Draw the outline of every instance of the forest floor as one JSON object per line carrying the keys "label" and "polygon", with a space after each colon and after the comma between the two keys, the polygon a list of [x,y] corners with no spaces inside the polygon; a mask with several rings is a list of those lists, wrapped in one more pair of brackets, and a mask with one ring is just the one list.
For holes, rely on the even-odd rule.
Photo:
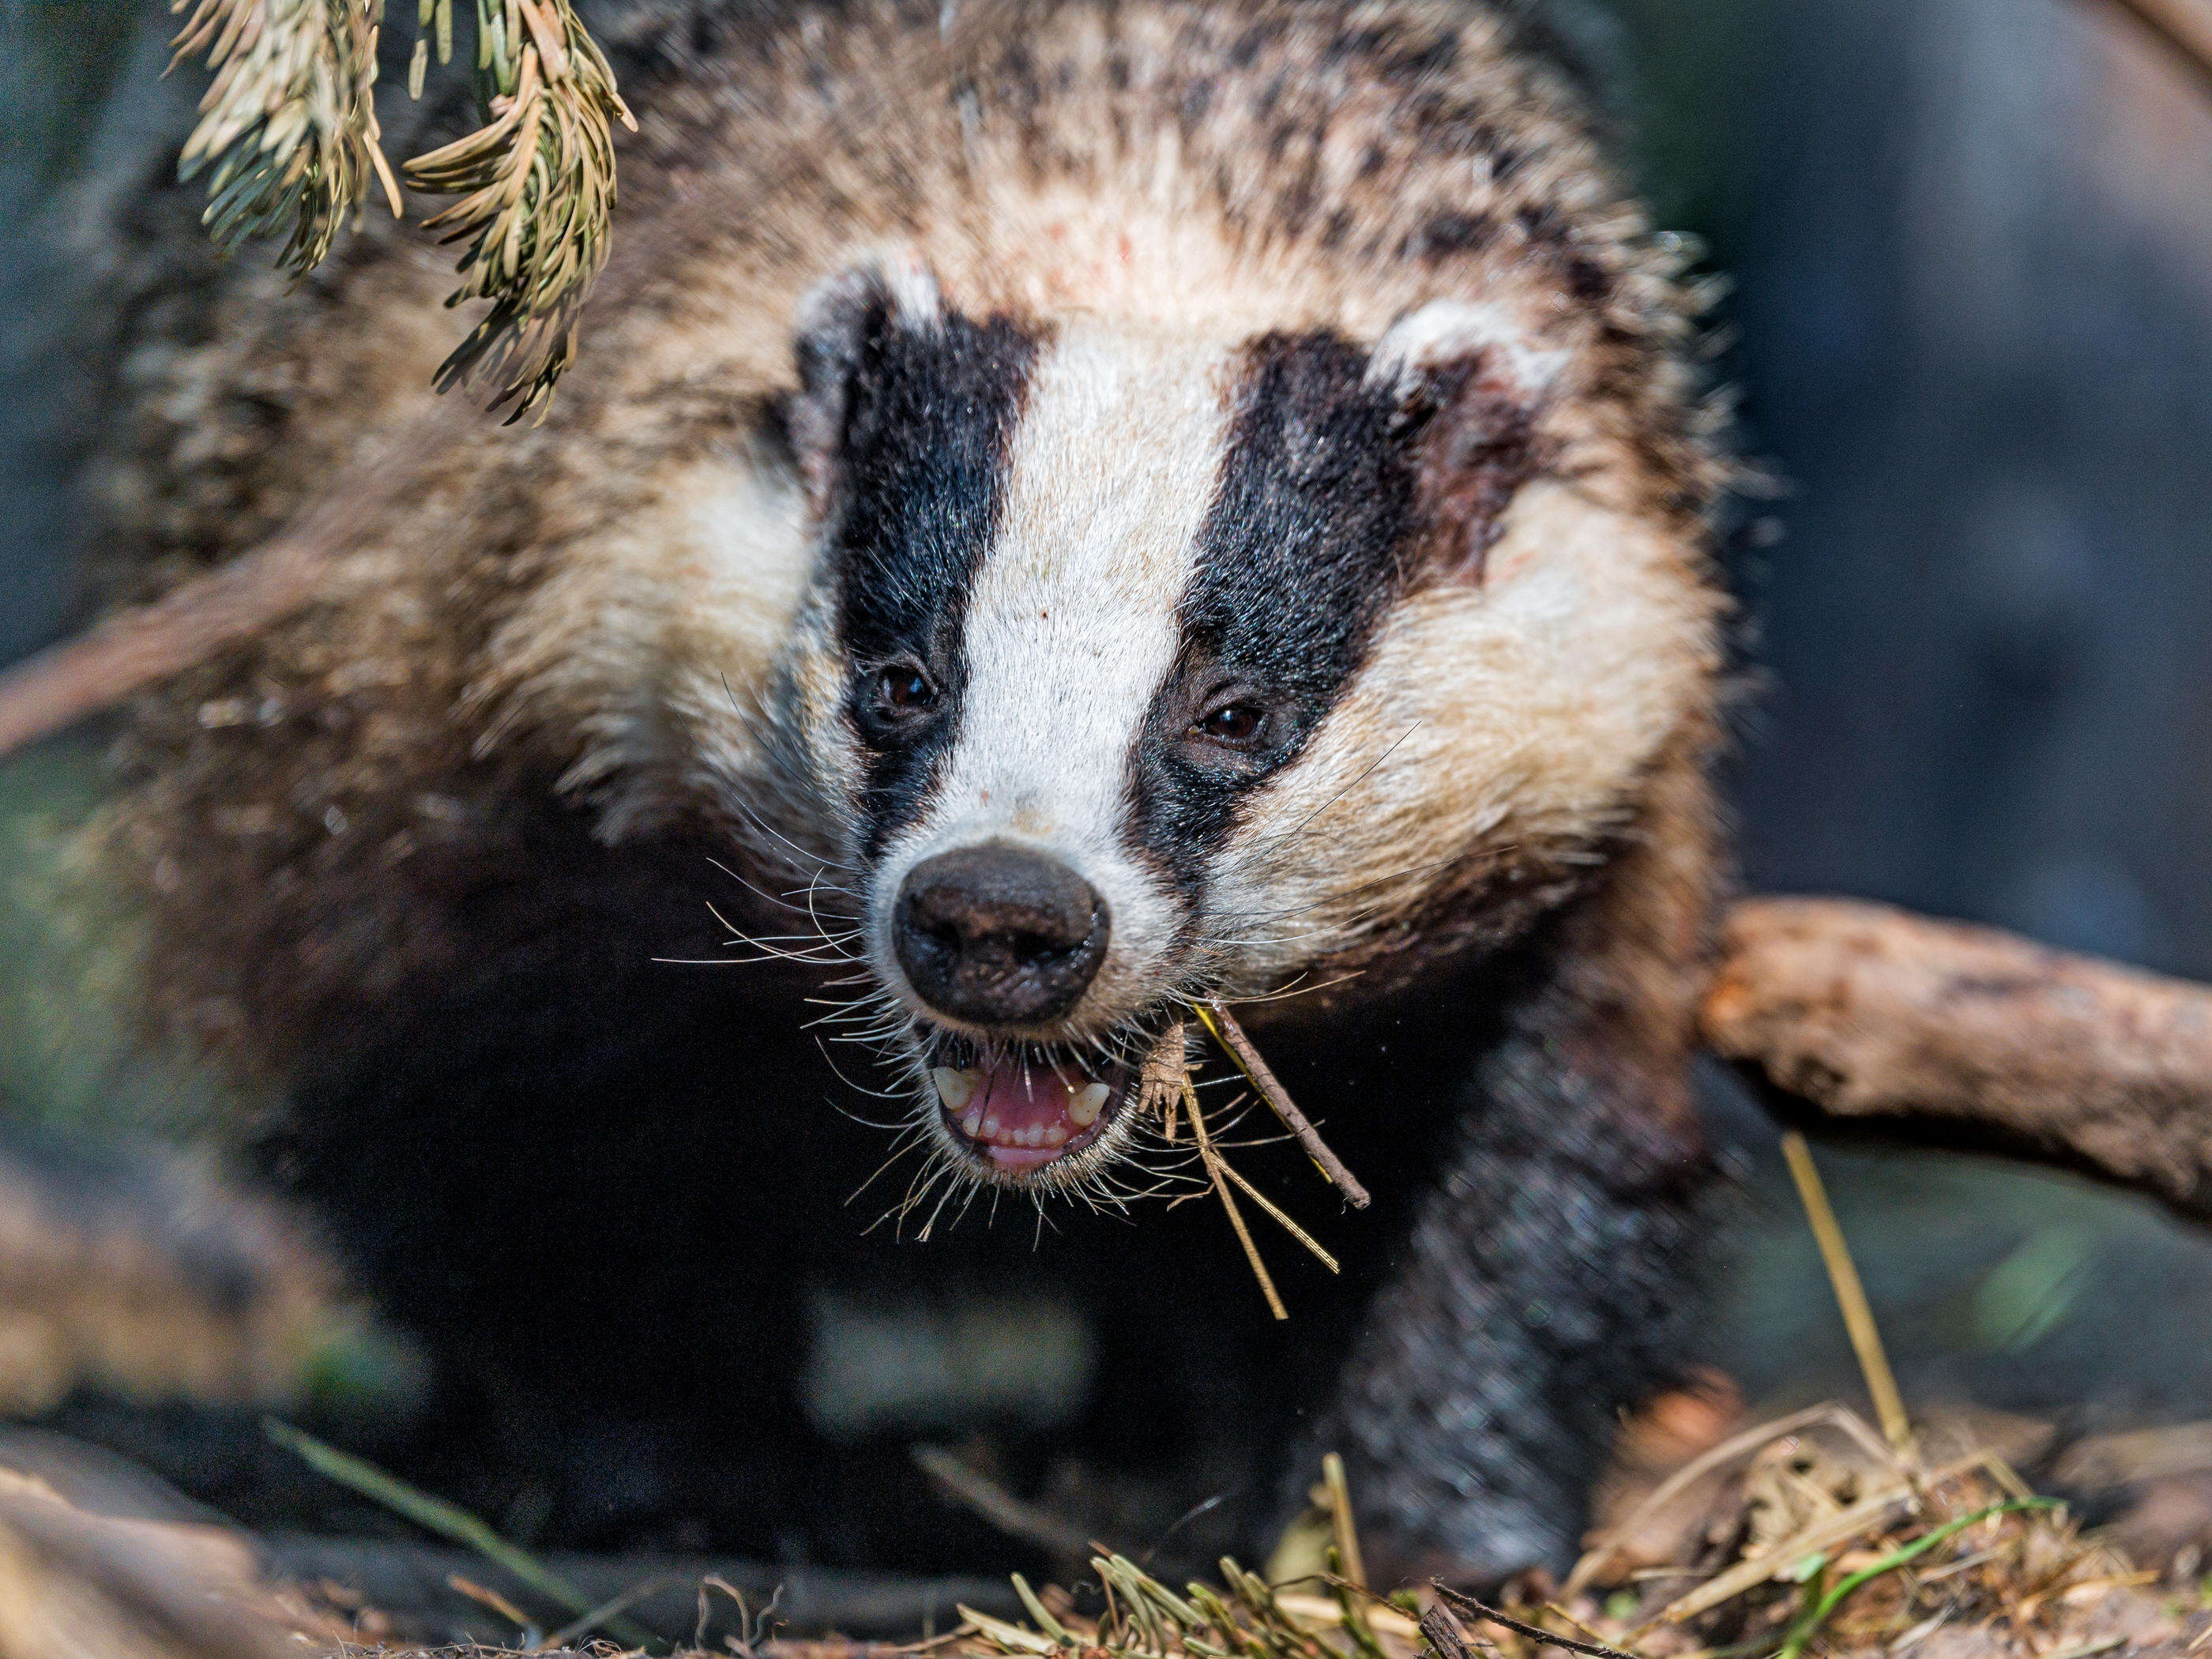
{"label": "forest floor", "polygon": [[[1805,1656],[1913,1656],[1915,1659],[2059,1659],[2193,1654],[2212,1643],[2212,1617],[2195,1556],[2147,1567],[2021,1479],[1999,1443],[2013,1425],[1937,1419],[1898,1446],[1845,1407],[1822,1405],[1745,1429],[1695,1397],[1681,1396],[1629,1425],[1585,1555],[1565,1581],[1525,1574],[1482,1603],[1431,1584],[1382,1595],[1366,1589],[1341,1481],[1316,1488],[1316,1508],[1260,1576],[1225,1559],[1211,1582],[1169,1587],[1121,1555],[1098,1553],[1065,1585],[947,1586],[939,1634],[902,1642],[846,1638],[837,1628],[880,1629],[901,1584],[859,1577],[769,1588],[700,1570],[629,1563],[633,1583],[592,1605],[555,1567],[484,1537],[478,1560],[366,1542],[313,1564],[233,1529],[193,1521],[143,1519],[80,1508],[39,1478],[0,1473],[0,1659],[103,1654],[147,1659],[274,1659],[277,1656],[723,1653],[762,1659],[1536,1659],[1546,1651],[1590,1659],[1805,1659]],[[583,1607],[559,1627],[525,1609],[550,1602]],[[2113,1445],[2091,1455],[2142,1458],[2145,1448]],[[453,1643],[462,1635],[493,1636],[507,1647]]]}

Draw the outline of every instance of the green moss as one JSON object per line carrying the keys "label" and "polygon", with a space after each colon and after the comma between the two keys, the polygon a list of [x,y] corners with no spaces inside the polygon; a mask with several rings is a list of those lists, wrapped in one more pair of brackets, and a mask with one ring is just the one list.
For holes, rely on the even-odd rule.
{"label": "green moss", "polygon": [[137,1030],[139,939],[125,913],[101,887],[83,856],[83,832],[101,799],[100,768],[89,744],[56,742],[0,763],[0,1092],[15,1119],[62,1132],[140,1130],[167,1139],[216,1139],[237,1115],[221,1084],[205,1072],[147,1044]]}

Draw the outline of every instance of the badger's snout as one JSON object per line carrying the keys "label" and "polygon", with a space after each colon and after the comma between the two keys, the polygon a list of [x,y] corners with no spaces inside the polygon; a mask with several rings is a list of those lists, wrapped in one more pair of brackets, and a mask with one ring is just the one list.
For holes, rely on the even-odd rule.
{"label": "badger's snout", "polygon": [[1097,975],[1107,949],[1110,920],[1103,901],[1090,884],[1055,858],[994,841],[935,855],[913,866],[902,884],[893,921],[895,954],[917,995],[947,1016],[985,1025],[1033,1024],[1057,1018],[1074,1006]]}

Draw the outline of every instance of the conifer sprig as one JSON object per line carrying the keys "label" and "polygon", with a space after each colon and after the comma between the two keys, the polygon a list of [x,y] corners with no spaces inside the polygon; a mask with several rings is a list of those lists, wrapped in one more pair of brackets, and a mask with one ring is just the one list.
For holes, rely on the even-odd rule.
{"label": "conifer sprig", "polygon": [[399,189],[382,154],[373,100],[380,0],[177,0],[172,10],[191,9],[175,42],[175,60],[204,55],[216,74],[180,158],[179,176],[187,180],[212,167],[204,224],[226,250],[248,236],[284,236],[281,267],[300,275],[322,261],[347,216],[359,209],[376,179],[383,183],[395,214],[400,211]]}
{"label": "conifer sprig", "polygon": [[[542,410],[574,351],[577,313],[606,261],[616,190],[613,123],[636,128],[605,58],[568,0],[474,0],[476,85],[482,128],[405,166],[410,183],[427,191],[460,198],[427,223],[466,246],[459,266],[463,281],[447,303],[483,299],[489,308],[437,373],[437,386],[493,387],[492,406],[513,403],[512,419]],[[205,224],[226,250],[247,236],[284,235],[281,267],[301,275],[324,259],[346,216],[361,210],[374,179],[382,181],[396,216],[403,210],[398,185],[382,155],[373,98],[382,0],[174,0],[191,11],[176,40],[176,58],[204,57],[216,76],[179,162],[184,179],[212,167]],[[420,96],[434,45],[441,63],[453,56],[454,0],[416,0],[419,33],[409,72],[410,94]]]}
{"label": "conifer sprig", "polygon": [[[489,125],[406,166],[410,181],[425,191],[461,198],[428,222],[467,246],[459,267],[465,280],[448,303],[487,298],[492,307],[440,369],[439,386],[496,385],[494,405],[514,401],[514,419],[542,406],[574,353],[576,313],[605,262],[616,188],[612,123],[636,128],[606,61],[567,0],[477,0],[477,81]],[[430,0],[424,9],[444,50],[450,39],[449,0]]]}

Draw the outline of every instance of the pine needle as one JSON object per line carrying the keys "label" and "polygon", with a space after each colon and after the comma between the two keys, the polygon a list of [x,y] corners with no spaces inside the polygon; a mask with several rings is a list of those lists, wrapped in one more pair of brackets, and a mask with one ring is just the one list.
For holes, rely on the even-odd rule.
{"label": "pine needle", "polygon": [[[574,352],[577,314],[607,259],[616,190],[613,124],[636,129],[607,61],[567,0],[475,0],[477,92],[484,125],[458,141],[405,164],[410,182],[427,191],[460,198],[428,224],[465,247],[458,267],[463,280],[447,303],[488,300],[490,307],[437,372],[438,389],[492,387],[491,406],[514,404],[511,420],[542,411]],[[281,266],[300,276],[325,259],[341,227],[380,180],[396,216],[403,210],[399,185],[382,153],[373,97],[383,0],[174,0],[173,10],[191,9],[175,42],[175,60],[204,56],[215,75],[179,164],[185,179],[211,168],[204,224],[226,250],[249,236],[284,235]],[[433,46],[441,64],[453,54],[453,0],[417,0],[418,37],[409,68],[410,94],[422,95]]]}
{"label": "pine needle", "polygon": [[470,1600],[491,1610],[514,1626],[518,1631],[529,1632],[538,1628],[538,1622],[495,1590],[477,1583],[458,1573],[449,1573],[446,1579],[447,1587]]}
{"label": "pine needle", "polygon": [[[447,303],[484,298],[491,307],[438,371],[438,388],[493,386],[492,407],[513,402],[510,421],[542,411],[575,350],[576,316],[606,261],[617,187],[612,125],[637,125],[617,89],[612,71],[567,0],[477,0],[477,81],[489,123],[478,131],[405,165],[410,181],[422,189],[460,198],[428,222],[448,241],[467,243],[458,268],[464,280]],[[449,0],[428,0],[442,54],[450,46]]]}
{"label": "pine needle", "polygon": [[[1161,1118],[1164,1139],[1172,1146],[1178,1139],[1180,1108],[1186,1095],[1192,1098],[1194,1123],[1199,1120],[1192,1088],[1182,1022],[1177,1021],[1163,1034],[1143,1064],[1137,1085],[1138,1109],[1156,1111]],[[1257,1188],[1219,1153],[1202,1133],[1199,1138],[1201,1159],[1218,1189],[1224,1177],[1242,1190],[1333,1273],[1341,1272],[1338,1260]],[[1224,1190],[1224,1201],[1241,1231],[1241,1215]],[[1266,1276],[1255,1257],[1255,1267],[1266,1285]]]}
{"label": "pine needle", "polygon": [[398,187],[382,154],[373,98],[380,0],[174,0],[172,11],[192,8],[175,40],[171,68],[188,58],[204,57],[215,75],[179,161],[180,180],[210,169],[204,223],[218,246],[229,251],[247,237],[283,236],[278,264],[297,276],[322,262],[346,218],[362,206],[374,182],[382,182],[395,216],[403,211]]}
{"label": "pine needle", "polygon": [[1217,1154],[1217,1159],[1223,1172],[1251,1199],[1333,1273],[1340,1273],[1340,1266],[1336,1258],[1255,1188],[1232,1165]]}

